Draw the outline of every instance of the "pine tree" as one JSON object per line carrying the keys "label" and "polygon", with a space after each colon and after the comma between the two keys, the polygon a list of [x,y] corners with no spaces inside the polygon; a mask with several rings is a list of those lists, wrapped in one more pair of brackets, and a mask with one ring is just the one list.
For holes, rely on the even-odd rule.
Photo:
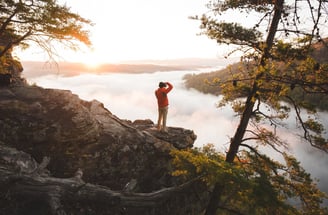
{"label": "pine tree", "polygon": [[[230,145],[224,160],[231,169],[231,176],[235,175],[234,171],[240,166],[245,172],[236,172],[248,178],[247,182],[241,179],[215,180],[209,203],[205,215],[215,215],[219,210],[221,215],[233,210],[232,206],[236,206],[253,202],[252,206],[260,208],[252,211],[245,206],[244,211],[234,212],[236,214],[325,214],[324,209],[320,209],[320,202],[325,196],[315,188],[315,184],[295,159],[283,151],[285,144],[277,135],[276,130],[282,121],[288,117],[291,111],[295,111],[296,116],[303,133],[303,137],[313,146],[324,151],[328,152],[328,143],[324,136],[324,127],[316,117],[314,108],[307,104],[290,96],[290,92],[296,89],[300,90],[305,94],[328,94],[328,65],[317,61],[311,56],[313,44],[319,42],[326,45],[325,41],[322,37],[327,20],[327,1],[303,1],[265,0],[261,1],[245,0],[241,1],[228,0],[224,1],[209,1],[208,6],[213,13],[194,18],[201,21],[202,33],[215,40],[220,44],[228,44],[237,47],[234,51],[243,51],[239,71],[224,81],[216,80],[216,84],[222,88],[223,98],[221,105],[231,104],[235,111],[241,118],[234,134],[231,138]],[[239,12],[244,15],[245,19],[250,16],[259,18],[252,27],[245,27],[239,23],[229,22],[229,19],[219,20],[221,14]],[[260,145],[272,148],[283,155],[285,163],[277,163],[260,150]],[[293,208],[290,204],[286,204],[287,200],[296,196],[301,203],[302,208]],[[302,108],[309,111],[305,118],[301,112]],[[289,105],[282,102],[283,98],[289,101]],[[229,192],[233,197],[228,200]],[[240,161],[245,160],[247,165]],[[304,189],[308,186],[309,190]]]}

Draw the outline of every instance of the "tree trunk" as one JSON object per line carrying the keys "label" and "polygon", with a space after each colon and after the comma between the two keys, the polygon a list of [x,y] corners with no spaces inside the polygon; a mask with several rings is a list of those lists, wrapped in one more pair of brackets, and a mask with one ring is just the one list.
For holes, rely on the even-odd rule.
{"label": "tree trunk", "polygon": [[248,124],[253,112],[253,108],[255,103],[255,98],[254,98],[257,92],[257,82],[255,81],[253,85],[251,93],[248,96],[245,104],[245,108],[242,115],[241,119],[234,136],[231,140],[230,146],[226,156],[226,162],[232,163],[237,153],[247,128]]}
{"label": "tree trunk", "polygon": [[[258,82],[259,77],[263,74],[258,74],[255,78],[252,88],[248,96],[246,101],[244,110],[241,117],[240,122],[238,126],[234,136],[231,140],[230,146],[226,156],[226,162],[233,163],[234,159],[238,153],[239,147],[244,137],[248,124],[253,112],[253,108],[256,100],[255,97],[258,91]],[[269,33],[266,40],[266,46],[260,61],[260,65],[263,66],[267,63],[265,62],[269,57],[269,53],[273,45],[273,41],[276,33],[281,16],[284,2],[284,0],[276,0],[274,8],[275,12],[271,23]],[[215,185],[211,195],[209,203],[207,207],[205,215],[215,215],[220,205],[220,201],[224,188],[224,184],[217,182]]]}

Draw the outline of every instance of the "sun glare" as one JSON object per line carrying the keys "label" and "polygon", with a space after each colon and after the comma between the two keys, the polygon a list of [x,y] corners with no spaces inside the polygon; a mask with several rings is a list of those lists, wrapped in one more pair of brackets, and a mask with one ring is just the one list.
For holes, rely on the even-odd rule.
{"label": "sun glare", "polygon": [[91,54],[85,57],[85,59],[83,59],[82,63],[88,68],[93,70],[98,68],[104,63],[102,62],[101,62],[100,58],[94,53]]}
{"label": "sun glare", "polygon": [[87,68],[92,69],[98,69],[96,68],[100,67],[101,63],[93,61],[89,61],[91,62],[83,62],[83,63]]}

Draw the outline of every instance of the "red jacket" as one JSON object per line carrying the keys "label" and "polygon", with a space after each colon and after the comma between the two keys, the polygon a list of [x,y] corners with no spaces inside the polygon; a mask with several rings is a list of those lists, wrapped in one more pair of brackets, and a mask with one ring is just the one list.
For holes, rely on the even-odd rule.
{"label": "red jacket", "polygon": [[173,87],[173,85],[167,82],[166,84],[169,86],[165,87],[159,88],[155,91],[156,98],[157,96],[158,107],[165,107],[169,105],[169,103],[167,95],[172,89]]}

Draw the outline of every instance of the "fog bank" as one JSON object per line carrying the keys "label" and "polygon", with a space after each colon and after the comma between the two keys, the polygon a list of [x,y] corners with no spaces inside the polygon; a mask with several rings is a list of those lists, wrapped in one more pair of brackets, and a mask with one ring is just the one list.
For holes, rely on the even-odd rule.
{"label": "fog bank", "polygon": [[[235,118],[233,112],[230,107],[216,108],[216,104],[219,100],[219,97],[204,94],[194,90],[187,90],[184,86],[182,78],[185,74],[199,73],[204,71],[181,71],[161,72],[137,74],[121,74],[115,73],[103,75],[90,74],[86,74],[70,77],[62,77],[59,75],[50,75],[31,78],[28,81],[43,87],[48,88],[65,89],[70,90],[81,98],[89,101],[95,99],[103,103],[107,109],[120,118],[133,121],[137,119],[150,119],[155,123],[157,119],[157,105],[154,93],[159,81],[168,81],[172,83],[174,87],[172,91],[168,94],[170,102],[167,125],[175,127],[182,127],[193,130],[197,135],[195,146],[200,147],[208,143],[213,143],[220,151],[226,151],[229,145],[230,137],[234,134],[239,118]],[[299,137],[292,134],[297,131],[295,128],[295,118],[291,117],[288,121],[288,126],[279,130],[279,136],[289,143],[291,152],[298,158],[305,169],[310,172],[313,178],[320,179],[319,188],[328,194],[328,158],[327,154],[317,150],[302,141]],[[327,123],[328,115],[321,112],[320,117],[323,123]],[[268,151],[271,156],[272,151]]]}

